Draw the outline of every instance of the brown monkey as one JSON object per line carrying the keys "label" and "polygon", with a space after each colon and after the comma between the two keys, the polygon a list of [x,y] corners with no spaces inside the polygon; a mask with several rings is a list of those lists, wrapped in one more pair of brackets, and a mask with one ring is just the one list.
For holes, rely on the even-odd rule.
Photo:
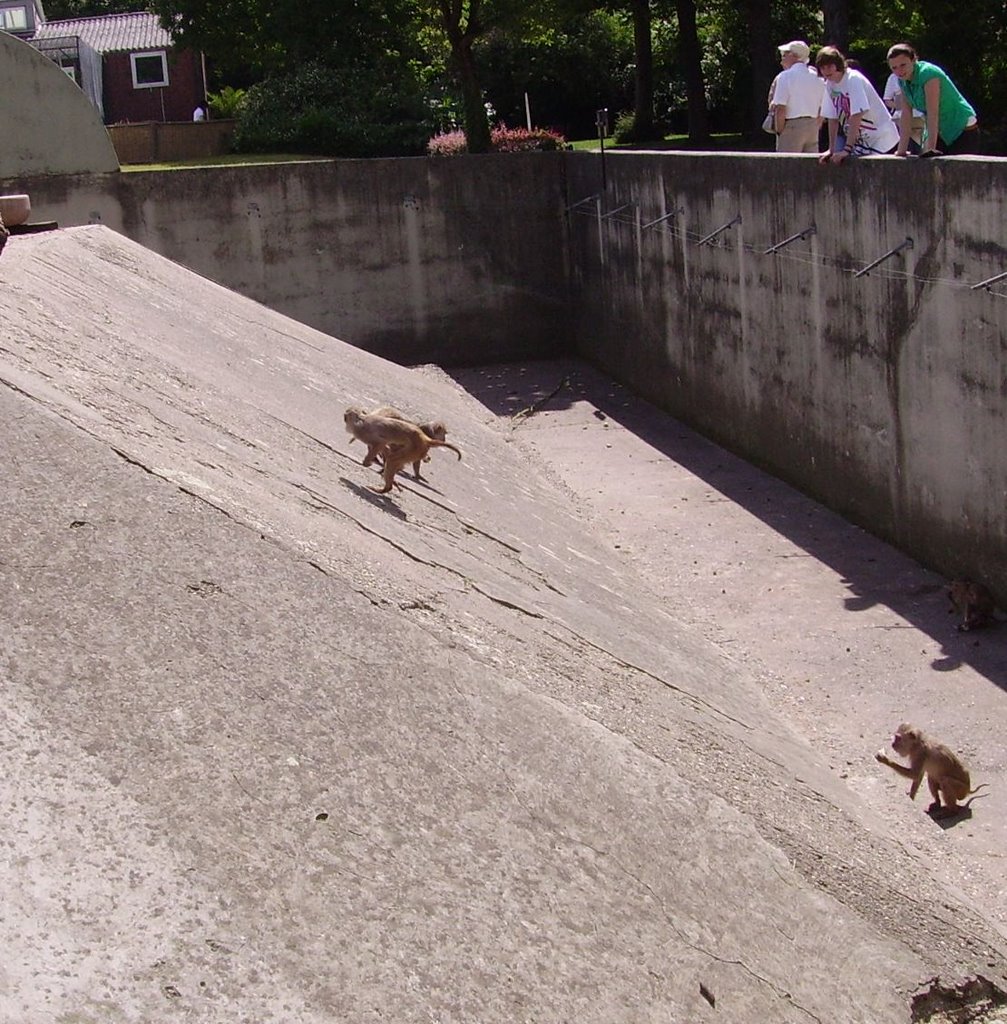
{"label": "brown monkey", "polygon": [[991,593],[983,584],[965,580],[955,580],[949,585],[948,596],[952,604],[951,612],[957,611],[963,616],[963,620],[957,627],[958,631],[967,631],[991,624],[995,621],[994,614],[995,602]]}
{"label": "brown monkey", "polygon": [[925,773],[933,801],[927,810],[935,819],[951,816],[968,806],[971,800],[960,807],[957,802],[973,795],[986,784],[972,789],[969,772],[951,749],[925,735],[919,728],[903,722],[892,737],[891,744],[896,753],[909,759],[909,767],[889,759],[882,749],[875,754],[876,759],[901,775],[913,780],[908,795],[914,800]]}
{"label": "brown monkey", "polygon": [[[429,437],[442,442],[446,440],[446,428],[442,421],[437,420],[424,423],[413,423],[425,434]],[[412,423],[409,419],[395,408],[386,406],[373,409],[368,415],[390,418]],[[376,460],[383,465],[381,445],[368,445],[368,451],[362,464],[367,467]],[[413,465],[415,478],[418,482],[423,479],[420,472],[420,461],[415,461]],[[429,454],[421,461],[429,461]]]}
{"label": "brown monkey", "polygon": [[372,488],[379,493],[386,493],[399,484],[395,480],[396,474],[410,463],[417,463],[423,460],[431,447],[446,447],[456,452],[460,461],[462,454],[460,450],[450,443],[430,437],[414,424],[404,420],[370,414],[356,407],[348,407],[344,414],[344,422],[349,433],[367,445],[370,453],[372,446],[383,458],[384,489]]}

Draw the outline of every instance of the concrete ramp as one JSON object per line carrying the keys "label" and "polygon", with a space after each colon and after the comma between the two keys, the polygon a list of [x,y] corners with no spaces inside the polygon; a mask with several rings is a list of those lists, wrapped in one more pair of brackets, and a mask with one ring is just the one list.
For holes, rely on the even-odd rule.
{"label": "concrete ramp", "polygon": [[[693,1022],[909,1021],[909,995],[930,977],[1003,976],[1004,941],[982,917],[932,880],[924,863],[768,712],[745,669],[690,634],[618,565],[571,506],[570,495],[510,443],[506,428],[438,371],[394,366],[243,299],[99,226],[12,239],[0,262],[0,405],[5,435],[0,547],[5,831],[0,924],[0,1019],[24,1022],[194,1021]],[[388,403],[419,417],[442,417],[465,459],[434,451],[422,482],[380,497],[341,424],[344,407]]]}

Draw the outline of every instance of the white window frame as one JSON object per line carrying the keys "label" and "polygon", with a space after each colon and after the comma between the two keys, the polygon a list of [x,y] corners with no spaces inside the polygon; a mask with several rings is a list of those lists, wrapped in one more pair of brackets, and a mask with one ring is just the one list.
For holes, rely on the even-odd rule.
{"label": "white window frame", "polygon": [[[24,5],[8,6],[0,9],[0,29],[13,33],[27,31],[30,26],[28,18],[28,8]],[[13,24],[13,14],[19,11],[25,23],[19,25]]]}
{"label": "white window frame", "polygon": [[[131,68],[133,85],[133,89],[157,88],[168,87],[169,81],[166,51],[162,50],[130,53]],[[159,57],[162,68],[162,80],[157,82],[138,82],[136,61],[137,59]]]}

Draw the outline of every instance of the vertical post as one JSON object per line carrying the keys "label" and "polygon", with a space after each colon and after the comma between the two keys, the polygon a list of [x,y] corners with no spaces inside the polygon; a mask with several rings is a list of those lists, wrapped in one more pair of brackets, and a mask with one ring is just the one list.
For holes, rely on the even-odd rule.
{"label": "vertical post", "polygon": [[526,125],[529,132],[532,130],[532,122],[530,110],[530,103],[527,91],[525,91],[524,98],[526,117]]}
{"label": "vertical post", "polygon": [[608,108],[599,108],[596,113],[596,122],[600,146],[601,171],[602,187],[603,191],[607,189],[607,183],[605,161],[605,153],[604,140],[608,133]]}

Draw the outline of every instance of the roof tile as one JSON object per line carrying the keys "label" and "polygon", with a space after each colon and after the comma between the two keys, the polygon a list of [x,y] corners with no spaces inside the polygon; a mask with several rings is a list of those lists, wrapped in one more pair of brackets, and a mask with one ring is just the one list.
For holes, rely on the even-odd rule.
{"label": "roof tile", "polygon": [[33,38],[37,40],[77,36],[99,53],[167,48],[173,44],[170,33],[161,26],[157,16],[150,13],[142,12],[46,22],[39,26]]}

